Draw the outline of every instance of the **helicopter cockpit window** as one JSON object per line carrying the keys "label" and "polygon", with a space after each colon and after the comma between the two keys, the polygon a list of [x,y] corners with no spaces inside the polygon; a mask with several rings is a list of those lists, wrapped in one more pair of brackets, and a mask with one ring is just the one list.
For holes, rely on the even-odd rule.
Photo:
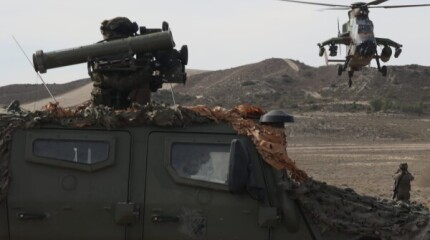
{"label": "helicopter cockpit window", "polygon": [[230,158],[230,144],[194,143],[173,143],[171,149],[171,164],[175,172],[180,176],[186,178],[202,181],[222,184],[226,184],[228,173]]}
{"label": "helicopter cockpit window", "polygon": [[109,143],[102,141],[69,140],[36,139],[33,143],[33,154],[38,157],[53,159],[57,160],[89,165],[94,164],[108,160],[109,156]]}
{"label": "helicopter cockpit window", "polygon": [[372,33],[373,31],[373,26],[368,24],[359,24],[358,29],[358,33]]}
{"label": "helicopter cockpit window", "polygon": [[373,31],[373,25],[372,21],[371,21],[367,18],[366,18],[362,17],[364,18],[359,18],[357,19],[358,29],[358,33],[372,33]]}

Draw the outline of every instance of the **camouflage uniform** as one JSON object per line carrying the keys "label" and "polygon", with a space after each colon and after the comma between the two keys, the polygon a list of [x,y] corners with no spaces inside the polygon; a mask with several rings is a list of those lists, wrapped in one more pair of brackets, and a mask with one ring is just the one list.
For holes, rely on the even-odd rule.
{"label": "camouflage uniform", "polygon": [[[126,53],[93,60],[88,63],[89,73],[93,82],[92,99],[93,104],[110,106],[118,109],[127,108],[132,102],[136,102],[140,104],[147,104],[150,100],[150,80],[153,74],[153,70],[149,63],[144,62],[136,63],[136,60],[132,54]],[[138,27],[135,22],[132,23],[128,18],[120,17],[103,21],[101,25],[101,32],[105,41],[128,37],[136,35]]]}
{"label": "camouflage uniform", "polygon": [[150,100],[149,80],[152,75],[152,69],[148,67],[134,71],[129,71],[93,72],[91,77],[93,81],[92,100],[95,105],[102,105],[111,106],[117,108],[125,108],[130,105],[131,102],[136,102],[140,104],[147,104]]}
{"label": "camouflage uniform", "polygon": [[397,199],[396,200],[396,201],[400,201],[409,202],[410,200],[411,181],[415,180],[411,173],[408,172],[408,167],[407,163],[401,163],[397,172],[393,175],[394,181],[395,179],[394,188],[394,194],[393,198]]}

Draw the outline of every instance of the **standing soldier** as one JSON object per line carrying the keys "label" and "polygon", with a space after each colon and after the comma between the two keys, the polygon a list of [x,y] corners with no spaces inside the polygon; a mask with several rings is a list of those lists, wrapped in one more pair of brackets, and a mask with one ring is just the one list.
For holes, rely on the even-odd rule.
{"label": "standing soldier", "polygon": [[399,168],[393,176],[395,183],[394,181],[393,199],[396,199],[396,201],[400,201],[409,202],[410,200],[411,181],[415,180],[411,173],[409,173],[407,163],[400,163]]}
{"label": "standing soldier", "polygon": [[[173,47],[155,50],[148,52],[134,52],[130,43],[130,51],[122,53],[92,58],[88,62],[88,72],[93,82],[92,101],[94,105],[103,105],[111,107],[115,109],[124,109],[128,107],[133,103],[137,103],[143,105],[150,102],[150,94],[161,88],[163,83],[181,83],[185,84],[186,78],[185,67],[188,61],[188,49],[186,45],[182,46],[180,51],[175,50],[173,39],[169,42]],[[153,33],[166,32],[172,37],[170,32],[168,23],[164,21],[161,29],[149,29],[145,27],[140,27],[135,23],[124,17],[117,17],[112,19],[103,21],[100,29],[105,42],[119,40]]]}
{"label": "standing soldier", "polygon": [[[88,63],[89,73],[93,83],[92,100],[95,105],[104,105],[113,107],[117,109],[125,108],[129,106],[131,102],[136,102],[140,104],[147,104],[150,100],[150,81],[152,77],[153,70],[149,62],[138,62],[134,56],[134,53],[127,53],[118,54],[97,59],[93,59]],[[104,39],[104,41],[108,41],[135,36],[138,30],[138,26],[135,22],[131,22],[128,18],[122,17],[117,17],[112,19],[103,21],[100,29]]]}

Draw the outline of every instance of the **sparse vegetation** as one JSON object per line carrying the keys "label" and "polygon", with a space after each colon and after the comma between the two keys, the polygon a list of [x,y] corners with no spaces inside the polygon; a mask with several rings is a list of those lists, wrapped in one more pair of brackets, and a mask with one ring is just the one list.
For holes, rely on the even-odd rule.
{"label": "sparse vegetation", "polygon": [[371,109],[372,112],[380,112],[378,111],[387,112],[394,112],[411,113],[420,114],[424,113],[425,109],[425,106],[423,102],[419,101],[420,102],[406,103],[396,100],[384,98],[380,99],[374,99],[369,102]]}
{"label": "sparse vegetation", "polygon": [[377,112],[381,111],[382,107],[382,100],[378,99],[372,99],[371,101],[370,99],[369,105],[370,103],[370,107],[372,112]]}
{"label": "sparse vegetation", "polygon": [[253,81],[245,81],[240,84],[243,86],[249,86],[257,84]]}
{"label": "sparse vegetation", "polygon": [[355,112],[364,110],[364,106],[360,104],[357,104],[355,101],[351,104],[344,104],[344,109],[348,112]]}

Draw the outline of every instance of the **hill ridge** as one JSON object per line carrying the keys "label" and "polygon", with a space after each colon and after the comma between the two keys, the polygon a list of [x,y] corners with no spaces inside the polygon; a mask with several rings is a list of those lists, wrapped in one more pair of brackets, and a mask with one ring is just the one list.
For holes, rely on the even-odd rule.
{"label": "hill ridge", "polygon": [[[280,108],[295,111],[368,111],[370,107],[379,108],[369,110],[399,111],[421,113],[428,111],[430,104],[430,67],[413,64],[402,66],[389,66],[388,77],[382,77],[375,68],[367,67],[355,73],[352,87],[348,89],[347,76],[337,76],[336,66],[329,66],[313,67],[296,60],[276,58],[271,58],[261,61],[227,69],[212,71],[199,71],[189,76],[186,85],[178,85],[174,87],[175,97],[178,103],[185,105],[205,104],[211,106],[217,105],[230,107],[243,103],[258,105],[268,109]],[[14,99],[19,99],[22,103],[33,102],[49,95],[42,85],[29,84],[11,85],[0,88],[0,103],[6,105]],[[50,84],[49,86],[56,96],[66,93],[90,83],[90,79],[82,79],[65,84]],[[172,103],[171,91],[160,90],[152,96],[154,101],[163,101],[167,103]],[[87,99],[77,99],[82,102],[90,99],[89,93]],[[27,100],[29,96],[33,97],[32,101]]]}

